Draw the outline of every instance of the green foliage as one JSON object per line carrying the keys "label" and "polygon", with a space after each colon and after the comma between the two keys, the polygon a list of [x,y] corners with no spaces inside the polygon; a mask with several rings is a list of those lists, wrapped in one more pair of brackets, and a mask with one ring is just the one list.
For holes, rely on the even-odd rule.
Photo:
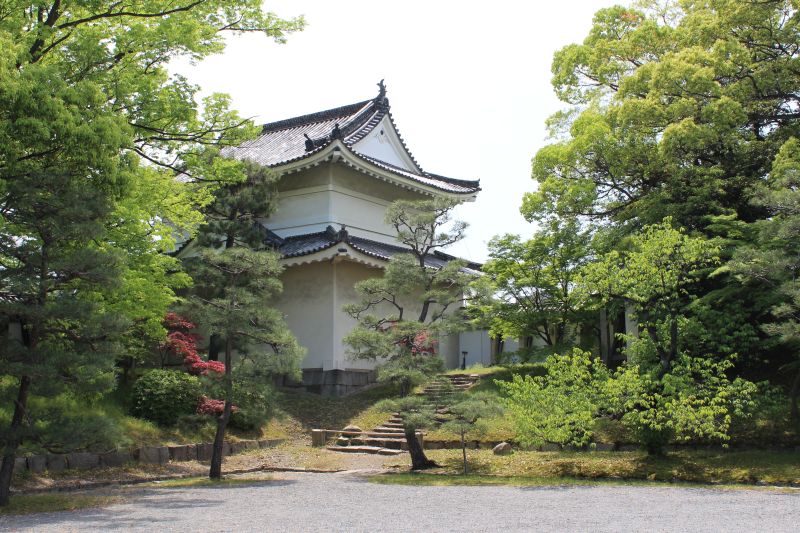
{"label": "green foliage", "polygon": [[344,306],[344,311],[358,321],[358,326],[345,337],[351,357],[368,359],[393,358],[434,352],[437,337],[463,330],[465,318],[460,308],[469,285],[475,278],[475,273],[467,269],[464,261],[452,257],[442,267],[434,268],[426,266],[426,259],[441,247],[454,243],[463,238],[465,223],[451,221],[450,214],[457,202],[444,199],[416,202],[396,201],[387,209],[386,221],[396,229],[399,241],[410,251],[392,257],[381,278],[372,278],[357,283],[355,287],[361,301]]}
{"label": "green foliage", "polygon": [[133,386],[131,396],[131,413],[135,416],[150,420],[162,426],[173,426],[181,416],[195,413],[201,391],[201,384],[197,378],[181,371],[154,369],[141,376]]}
{"label": "green foliage", "polygon": [[589,353],[576,349],[572,353],[563,355],[551,355],[545,363],[546,374],[542,376],[514,375],[511,382],[501,381],[496,382],[506,396],[506,406],[517,427],[517,440],[525,446],[540,446],[546,443],[554,443],[579,447],[587,447],[591,444],[593,435],[592,430],[596,419],[603,404],[603,390],[601,385],[608,381],[610,374],[607,368]]}
{"label": "green foliage", "polygon": [[298,375],[303,351],[286,325],[282,313],[268,305],[283,289],[277,275],[282,271],[278,254],[268,251],[254,251],[240,246],[219,251],[204,250],[195,258],[191,259],[191,271],[195,281],[195,291],[186,306],[189,315],[209,334],[216,335],[230,343],[229,352],[236,351],[236,359],[233,380],[267,380],[276,375]]}
{"label": "green foliage", "polygon": [[589,353],[576,350],[571,354],[549,357],[545,364],[547,375],[539,377],[514,377],[513,381],[498,383],[506,392],[509,411],[517,423],[519,441],[525,444],[538,445],[549,442],[580,447],[591,446],[597,422],[602,416],[620,420],[649,453],[660,454],[668,442],[717,442],[725,444],[730,440],[731,425],[735,417],[746,418],[754,406],[753,397],[757,389],[754,384],[740,378],[731,380],[725,373],[733,366],[730,362],[681,356],[675,362],[670,373],[661,377],[634,364],[625,365],[613,374]]}
{"label": "green foliage", "polygon": [[753,202],[769,210],[770,218],[753,224],[757,232],[756,245],[739,247],[731,263],[732,269],[746,280],[751,287],[762,287],[774,294],[777,300],[771,308],[774,320],[763,325],[764,331],[782,342],[788,352],[795,354],[783,368],[794,375],[790,393],[793,419],[800,420],[800,409],[797,404],[800,393],[800,284],[797,280],[800,272],[800,141],[794,137],[783,144],[773,163],[769,179],[756,189]]}
{"label": "green foliage", "polygon": [[481,268],[484,275],[473,284],[483,296],[480,314],[495,336],[521,338],[532,336],[551,347],[559,347],[574,340],[574,330],[589,319],[585,311],[585,295],[575,289],[580,270],[590,259],[589,233],[581,230],[575,221],[551,221],[524,243],[519,236],[509,235],[494,238],[489,244],[489,261]]}
{"label": "green foliage", "polygon": [[149,345],[165,336],[159,321],[175,299],[174,290],[188,285],[188,277],[175,273],[176,261],[161,254],[174,245],[174,235],[192,234],[200,220],[195,208],[208,202],[210,191],[221,179],[239,181],[245,177],[242,163],[209,159],[219,146],[238,144],[258,131],[230,109],[228,97],[214,94],[199,102],[199,87],[168,71],[168,63],[179,56],[196,61],[223,50],[225,32],[260,32],[278,41],[304,25],[302,19],[286,21],[263,11],[260,0],[216,0],[178,5],[166,0],[134,0],[123,3],[102,0],[89,2],[5,2],[0,10],[0,282],[0,323],[4,332],[11,324],[13,337],[3,341],[9,348],[0,355],[4,375],[18,379],[18,393],[10,428],[0,431],[4,438],[3,466],[0,470],[0,505],[7,505],[13,455],[33,421],[26,409],[28,396],[57,394],[65,388],[86,392],[106,390],[112,385],[114,357],[121,353],[141,357]]}
{"label": "green foliage", "polygon": [[665,375],[659,380],[636,365],[624,366],[607,384],[607,403],[605,407],[608,412],[621,416],[624,423],[649,453],[662,453],[665,445],[673,439],[679,442],[718,442],[726,445],[730,438],[731,427],[734,417],[747,418],[754,405],[753,398],[757,388],[754,384],[740,378],[730,380],[726,373],[733,365],[730,361],[717,362],[710,359],[681,356],[675,363],[670,373]]}
{"label": "green foliage", "polygon": [[397,387],[401,396],[407,396],[413,388],[427,381],[431,375],[444,371],[444,363],[442,359],[433,355],[425,356],[414,356],[410,354],[406,354],[394,358],[378,367],[378,382],[391,384]]}
{"label": "green foliage", "polygon": [[422,396],[407,396],[399,398],[382,400],[376,404],[376,408],[381,410],[390,412],[394,411],[402,413],[404,429],[407,433],[430,427],[435,424],[435,408],[432,403],[428,401]]}
{"label": "green foliage", "polygon": [[599,295],[601,303],[607,303],[615,299],[622,299],[634,305],[635,314],[657,356],[663,372],[668,372],[679,351],[680,326],[694,297],[690,290],[695,283],[707,273],[706,269],[717,262],[718,246],[711,241],[698,237],[690,237],[684,231],[672,228],[672,221],[668,217],[661,224],[648,226],[630,237],[627,251],[612,250],[597,261],[585,267],[582,282],[586,291]]}
{"label": "green foliage", "polygon": [[796,76],[793,71],[796,57],[792,50],[798,34],[797,6],[789,0],[770,2],[661,2],[650,0],[638,4],[642,9],[613,7],[597,11],[592,28],[583,43],[570,45],[557,52],[553,61],[553,85],[559,97],[574,107],[551,118],[550,125],[555,142],[539,151],[534,159],[533,176],[540,183],[537,191],[526,196],[522,211],[533,220],[556,216],[587,216],[635,226],[656,223],[670,215],[678,225],[695,230],[707,227],[710,215],[734,215],[749,222],[763,213],[748,202],[747,190],[767,175],[771,161],[784,141],[799,129],[794,116]]}

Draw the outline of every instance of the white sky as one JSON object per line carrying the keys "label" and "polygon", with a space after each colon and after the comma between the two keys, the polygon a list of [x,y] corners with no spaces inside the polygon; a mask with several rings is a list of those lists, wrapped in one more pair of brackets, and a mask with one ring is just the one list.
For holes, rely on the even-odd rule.
{"label": "white sky", "polygon": [[530,159],[546,141],[545,119],[563,106],[552,91],[550,67],[554,51],[570,43],[582,41],[590,29],[593,14],[600,8],[625,2],[609,0],[496,0],[492,2],[465,0],[407,0],[390,2],[375,0],[266,0],[266,8],[283,17],[305,14],[307,29],[289,36],[288,44],[278,45],[257,34],[231,38],[225,52],[196,65],[175,68],[203,88],[203,93],[222,92],[230,94],[235,108],[260,124],[366,100],[377,95],[377,82],[384,77],[394,117],[403,138],[424,170],[455,178],[480,179],[482,189],[476,202],[459,207],[456,216],[470,224],[467,238],[448,251],[474,261],[486,260],[486,244],[495,234],[516,233],[528,236],[536,229],[518,213],[523,193],[535,187],[530,175]]}

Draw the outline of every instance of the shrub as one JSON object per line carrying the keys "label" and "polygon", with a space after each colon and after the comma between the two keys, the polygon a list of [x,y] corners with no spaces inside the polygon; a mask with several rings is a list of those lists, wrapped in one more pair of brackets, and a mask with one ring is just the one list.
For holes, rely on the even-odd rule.
{"label": "shrub", "polygon": [[229,426],[230,428],[242,431],[253,431],[259,429],[265,421],[262,415],[256,411],[243,409],[233,412],[229,421]]}
{"label": "shrub", "polygon": [[497,385],[507,394],[506,407],[517,425],[518,439],[523,445],[539,446],[547,442],[586,448],[592,441],[594,424],[603,403],[602,386],[609,378],[609,371],[600,361],[586,352],[576,349],[571,354],[550,356],[545,363],[546,375],[514,375],[511,382],[498,381]]}
{"label": "shrub", "polygon": [[135,416],[149,420],[163,426],[170,426],[175,424],[180,416],[194,413],[196,409],[200,395],[201,387],[200,381],[195,377],[182,372],[156,369],[149,372],[138,379],[132,388],[131,407],[131,413]]}
{"label": "shrub", "polygon": [[91,403],[85,399],[75,398],[68,394],[62,394],[55,397],[32,397],[28,407],[32,419],[37,422],[28,428],[31,439],[26,448],[31,452],[67,453],[81,451],[104,452],[131,444],[130,440],[126,437],[117,417],[100,403]]}

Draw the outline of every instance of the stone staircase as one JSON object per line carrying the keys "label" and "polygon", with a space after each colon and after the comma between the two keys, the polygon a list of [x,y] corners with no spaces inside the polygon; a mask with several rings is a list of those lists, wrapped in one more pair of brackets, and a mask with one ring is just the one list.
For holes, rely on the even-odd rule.
{"label": "stone staircase", "polygon": [[[405,440],[402,415],[398,413],[393,413],[389,420],[369,431],[362,431],[358,428],[349,426],[343,429],[333,445],[327,446],[327,450],[349,453],[368,453],[384,455],[397,455],[407,451],[407,444]],[[443,423],[447,418],[447,409],[441,406],[447,397],[466,390],[476,384],[480,379],[479,375],[462,374],[440,375],[427,385],[420,394],[436,406],[436,420]]]}

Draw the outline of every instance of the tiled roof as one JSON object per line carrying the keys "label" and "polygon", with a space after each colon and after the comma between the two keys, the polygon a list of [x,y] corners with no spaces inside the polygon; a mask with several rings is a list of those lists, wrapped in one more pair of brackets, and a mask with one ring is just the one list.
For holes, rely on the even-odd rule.
{"label": "tiled roof", "polygon": [[416,167],[414,171],[406,170],[368,156],[354,149],[354,144],[366,137],[387,115],[394,125],[383,86],[377,98],[345,106],[263,125],[261,136],[235,147],[224,148],[222,152],[224,156],[249,160],[265,166],[277,167],[300,160],[318,153],[337,139],[342,141],[352,154],[386,171],[430,187],[455,194],[473,194],[479,190],[479,182],[448,178],[423,171],[411,154],[401,136],[399,140]]}
{"label": "tiled roof", "polygon": [[[298,257],[308,255],[325,250],[341,243],[346,243],[356,250],[369,256],[385,261],[398,254],[409,253],[410,249],[401,246],[384,243],[360,237],[349,235],[346,230],[335,231],[332,226],[328,226],[326,231],[302,235],[298,235],[285,238],[277,248],[284,258]],[[436,251],[425,259],[426,266],[437,269],[458,258],[442,252]],[[471,271],[479,271],[481,267],[479,263],[468,262],[467,269]]]}

